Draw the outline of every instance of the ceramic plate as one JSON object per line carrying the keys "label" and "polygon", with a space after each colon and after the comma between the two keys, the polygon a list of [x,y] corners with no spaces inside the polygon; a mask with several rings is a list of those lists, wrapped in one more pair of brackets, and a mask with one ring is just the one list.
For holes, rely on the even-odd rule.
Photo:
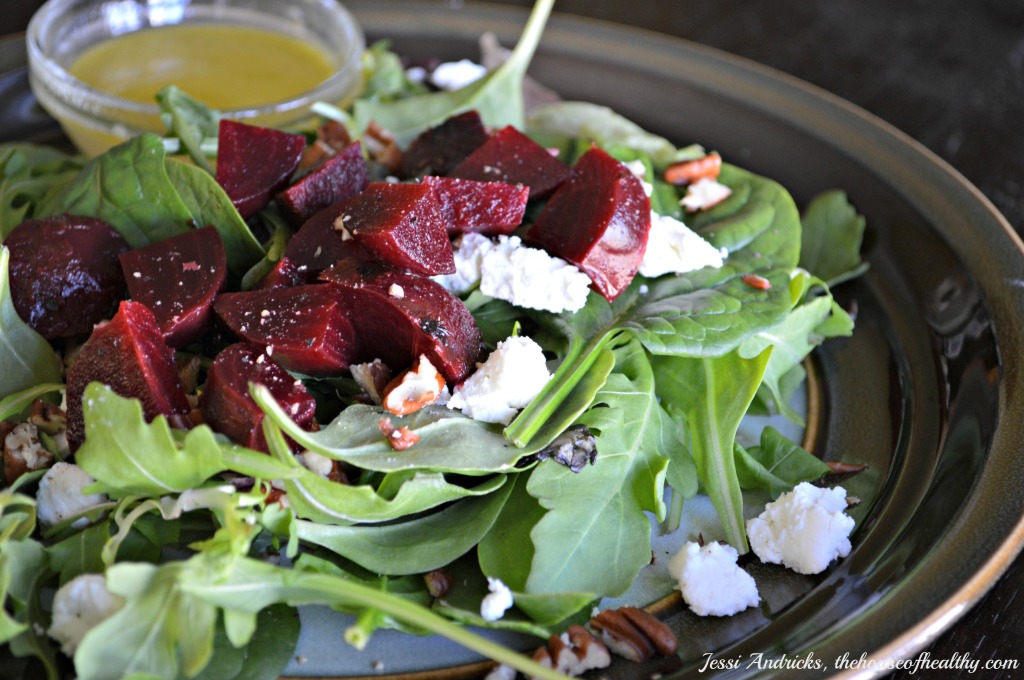
{"label": "ceramic plate", "polygon": [[[842,304],[858,311],[854,337],[828,343],[813,356],[821,387],[819,418],[812,434],[819,454],[870,465],[867,471],[845,482],[850,493],[860,498],[851,555],[820,577],[802,577],[774,567],[750,564],[764,599],[763,606],[726,619],[699,619],[675,600],[662,611],[681,639],[680,657],[655,661],[641,669],[622,662],[605,674],[607,678],[699,677],[704,653],[743,660],[760,651],[765,659],[813,655],[826,660],[865,653],[877,660],[911,656],[961,616],[998,578],[1024,543],[1024,314],[1024,245],[990,203],[954,170],[905,135],[842,100],[764,67],[680,40],[592,21],[554,16],[531,68],[532,76],[566,97],[603,103],[680,145],[697,142],[735,163],[780,181],[802,205],[821,190],[841,187],[869,222],[864,254],[871,266],[867,275],[836,290]],[[492,30],[506,46],[513,44],[526,18],[523,12],[495,6],[455,3],[349,2],[371,40],[389,36],[396,50],[411,56],[476,57],[478,35]],[[480,671],[475,658],[443,640],[377,636],[368,650],[356,654],[343,645],[331,621],[314,623],[311,613],[300,651],[307,663],[290,666],[289,675],[381,676],[416,671],[419,677],[456,677]],[[57,139],[53,124],[33,110],[15,49],[0,49],[7,75],[0,78],[0,138]],[[742,667],[721,677],[745,677],[759,669]]]}

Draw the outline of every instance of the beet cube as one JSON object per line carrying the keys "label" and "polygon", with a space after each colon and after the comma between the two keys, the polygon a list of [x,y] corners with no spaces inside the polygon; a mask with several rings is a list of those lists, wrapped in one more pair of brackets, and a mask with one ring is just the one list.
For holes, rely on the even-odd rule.
{"label": "beet cube", "polygon": [[449,177],[425,176],[421,182],[432,188],[439,198],[442,210],[448,221],[449,234],[476,232],[488,235],[509,234],[519,226],[523,219],[529,195],[529,188],[523,185],[513,185],[500,182],[485,182]]}
{"label": "beet cube", "polygon": [[390,268],[376,263],[345,259],[321,274],[321,279],[342,290],[349,317],[354,325],[360,349],[357,362],[368,362],[378,358],[396,373],[409,367],[423,353],[450,384],[459,383],[474,370],[480,353],[481,335],[472,316],[461,300],[430,279]]}
{"label": "beet cube", "polygon": [[185,414],[191,409],[175,365],[173,350],[164,342],[162,333],[153,314],[144,304],[133,301],[123,301],[112,320],[97,325],[77,355],[67,373],[67,428],[69,444],[74,448],[81,444],[85,436],[82,397],[88,384],[95,381],[108,385],[116,394],[141,401],[145,417],[151,419],[159,415],[172,416]]}
{"label": "beet cube", "polygon": [[211,427],[236,443],[254,450],[267,452],[268,448],[262,430],[264,414],[249,394],[249,383],[263,384],[296,424],[308,430],[314,425],[316,402],[300,381],[296,380],[261,349],[245,343],[236,343],[219,352],[210,369],[199,403],[204,420]]}
{"label": "beet cube", "polygon": [[639,180],[627,167],[596,147],[583,154],[574,166],[572,177],[558,189],[528,231],[524,239],[573,264],[589,275],[596,290],[610,301],[619,295],[633,279],[643,259],[651,223],[650,202]]}
{"label": "beet cube", "polygon": [[306,141],[304,136],[263,127],[250,125],[226,119],[221,119],[218,132],[218,149],[216,171],[216,180],[225,191],[243,218],[247,219],[265,206],[273,195],[285,187],[299,164]]}
{"label": "beet cube", "polygon": [[354,330],[338,299],[338,289],[324,284],[222,294],[215,303],[216,313],[235,335],[272,353],[273,358],[284,368],[311,376],[319,376],[339,373],[347,368],[356,351]]}
{"label": "beet cube", "polygon": [[438,199],[434,191],[426,185],[373,182],[363,192],[332,207],[338,213],[331,226],[341,235],[342,240],[352,239],[382,262],[394,267],[429,276],[455,272],[454,258],[445,219]]}
{"label": "beet cube", "polygon": [[551,194],[570,174],[571,170],[546,149],[512,126],[506,126],[489,137],[487,141],[449,172],[449,176],[482,181],[494,181],[512,184],[523,184],[529,187],[531,199],[542,198]]}
{"label": "beet cube", "polygon": [[411,142],[403,153],[400,171],[402,177],[413,178],[425,175],[445,175],[488,139],[488,133],[477,111],[471,110],[453,116],[436,126],[426,130]]}
{"label": "beet cube", "polygon": [[219,234],[213,226],[187,232],[141,248],[125,252],[120,255],[120,261],[131,298],[146,305],[153,313],[168,345],[174,348],[184,347],[198,339],[208,327],[213,318],[212,305],[215,297],[226,286],[227,270],[226,254]]}
{"label": "beet cube", "polygon": [[49,340],[88,335],[96,323],[109,318],[113,314],[124,291],[124,281],[118,261],[118,255],[129,248],[124,238],[107,223],[93,218],[64,215],[57,217],[28,220],[15,227],[4,242],[10,251],[9,270],[10,289],[13,303],[20,317],[30,326]]}
{"label": "beet cube", "polygon": [[334,156],[312,171],[302,177],[275,197],[285,215],[293,225],[300,225],[320,210],[331,204],[353,196],[364,190],[369,182],[367,165],[361,151],[361,145],[357,142],[348,146],[340,153]]}

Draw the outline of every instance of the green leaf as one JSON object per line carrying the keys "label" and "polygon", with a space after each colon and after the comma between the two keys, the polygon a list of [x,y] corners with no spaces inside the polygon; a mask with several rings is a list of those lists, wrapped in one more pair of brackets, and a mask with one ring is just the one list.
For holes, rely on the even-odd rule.
{"label": "green leaf", "polygon": [[405,146],[424,129],[437,125],[452,115],[471,109],[477,110],[486,125],[496,128],[512,125],[519,129],[524,128],[523,84],[527,69],[539,42],[548,17],[554,4],[554,0],[538,0],[534,6],[522,35],[509,59],[499,67],[482,78],[456,91],[450,92],[434,92],[390,100],[379,98],[360,98],[355,102],[354,112],[359,129],[365,129],[371,120],[391,132],[400,146]]}
{"label": "green leaf", "polygon": [[211,175],[216,172],[201,148],[203,140],[209,138],[218,139],[220,112],[210,108],[192,98],[172,84],[158,92],[156,98],[162,112],[169,121],[170,132],[178,137],[195,164]]}
{"label": "green leaf", "polygon": [[51,195],[59,191],[76,176],[83,164],[82,159],[49,147],[23,143],[0,144],[0,243],[22,222],[37,216],[38,205],[47,203]]}
{"label": "green leaf", "polygon": [[198,227],[213,226],[221,237],[227,257],[229,270],[240,278],[246,271],[265,256],[260,244],[238,212],[225,192],[211,175],[197,167],[169,159],[166,164],[167,176],[190,212],[192,223]]}
{"label": "green leaf", "polygon": [[361,98],[387,101],[427,92],[426,87],[409,79],[401,57],[390,49],[390,41],[382,40],[373,43],[362,54],[362,63],[364,82]]}
{"label": "green leaf", "polygon": [[[0,397],[6,398],[23,390],[30,390],[47,383],[46,392],[52,391],[52,385],[62,383],[61,363],[47,341],[21,319],[14,306],[9,285],[9,267],[10,253],[6,246],[0,245]],[[3,402],[9,410],[11,404],[21,403],[16,397],[12,402]]]}
{"label": "green leaf", "polygon": [[867,221],[849,202],[845,193],[837,189],[820,193],[804,210],[800,265],[817,276],[827,281],[830,286],[857,276],[865,270],[868,265],[861,260],[860,250]]}
{"label": "green leaf", "polygon": [[829,466],[811,453],[792,442],[777,430],[769,426],[762,431],[760,445],[746,450],[736,444],[735,448],[737,476],[742,489],[758,489],[768,491],[775,498],[791,489],[800,482],[816,480],[830,472]]}
{"label": "green leaf", "polygon": [[49,621],[40,604],[40,591],[53,575],[43,546],[32,539],[0,541],[0,643],[8,643],[11,653],[18,657],[33,657],[39,660],[48,680],[58,680],[56,654],[50,641],[42,631]]}
{"label": "green leaf", "polygon": [[296,531],[300,540],[319,545],[376,573],[394,575],[424,573],[447,565],[473,548],[490,529],[508,497],[512,485],[507,483],[489,495],[467,498],[454,503],[443,509],[417,518],[380,526],[332,526],[300,520],[296,522]]}
{"label": "green leaf", "polygon": [[143,134],[119,145],[89,161],[72,181],[39,210],[44,215],[67,213],[97,218],[109,223],[123,236],[132,248],[138,248],[187,231],[192,228],[192,215],[168,177],[164,145],[161,138],[152,134]]}
{"label": "green leaf", "polygon": [[64,384],[56,383],[43,383],[8,395],[0,400],[0,420],[7,420],[22,413],[36,400],[48,395],[61,392],[64,388]]}
{"label": "green leaf", "polygon": [[671,413],[684,417],[692,442],[692,453],[702,487],[711,499],[723,524],[726,540],[742,554],[748,550],[744,526],[743,503],[735,466],[734,445],[737,429],[760,384],[771,353],[767,348],[760,355],[747,359],[736,352],[713,358],[689,358],[657,357],[654,362],[654,370],[658,376],[657,393]]}

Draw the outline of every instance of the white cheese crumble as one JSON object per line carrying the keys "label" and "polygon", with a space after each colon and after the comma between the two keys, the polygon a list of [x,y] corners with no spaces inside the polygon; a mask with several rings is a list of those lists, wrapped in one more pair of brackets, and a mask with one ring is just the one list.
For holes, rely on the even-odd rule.
{"label": "white cheese crumble", "polygon": [[464,414],[478,421],[509,424],[515,416],[518,410],[528,405],[551,378],[541,347],[530,338],[523,336],[512,336],[498,343],[497,347],[469,378],[457,388],[447,403],[448,408],[461,410]]}
{"label": "white cheese crumble", "polygon": [[[55,525],[65,520],[107,500],[106,494],[85,494],[81,491],[95,481],[78,466],[63,462],[57,462],[46,472],[40,480],[36,497],[37,505],[37,516],[40,522],[49,526]],[[88,518],[81,517],[71,525],[77,528],[87,526]]]}
{"label": "white cheese crumble", "polygon": [[456,273],[433,279],[455,294],[465,293],[478,284],[482,294],[507,301],[518,307],[554,312],[577,311],[585,305],[591,283],[590,278],[576,267],[561,259],[552,256],[543,250],[522,245],[521,239],[516,236],[499,236],[497,242],[473,233],[464,235],[455,251]]}
{"label": "white cheese crumble", "polygon": [[472,83],[486,75],[487,71],[486,67],[467,59],[463,59],[458,61],[441,63],[432,71],[429,77],[432,84],[441,89],[451,91],[460,89]]}
{"label": "white cheese crumble", "polygon": [[833,560],[847,556],[852,548],[849,538],[856,522],[844,512],[847,508],[846,491],[841,487],[823,488],[804,482],[767,505],[761,515],[747,521],[747,532],[752,550],[764,562],[784,565],[801,574],[816,574],[824,571]]}
{"label": "white cheese crumble", "polygon": [[321,477],[326,478],[333,472],[334,464],[333,460],[319,453],[310,450],[306,450],[295,455],[296,460],[304,467]]}
{"label": "white cheese crumble", "polygon": [[718,182],[714,179],[705,177],[688,186],[686,195],[680,200],[680,204],[688,211],[695,212],[708,209],[728,198],[731,194],[731,189],[727,186]]}
{"label": "white cheese crumble", "polygon": [[738,553],[733,547],[716,542],[712,542],[702,546],[694,542],[688,542],[670,559],[668,571],[677,581],[683,599],[694,613],[701,616],[729,616],[759,604],[760,599],[754,579],[745,571],[737,565]]}
{"label": "white cheese crumble", "polygon": [[82,574],[72,579],[57,590],[53,602],[52,623],[47,632],[49,636],[61,644],[62,651],[69,656],[73,656],[78,646],[88,631],[118,611],[124,604],[123,598],[110,592],[107,588],[104,577],[98,574]]}
{"label": "white cheese crumble", "polygon": [[512,607],[513,603],[513,595],[511,591],[500,579],[488,577],[488,582],[489,594],[484,597],[481,602],[480,611],[481,617],[487,621],[496,621],[500,619],[508,609]]}
{"label": "white cheese crumble", "polygon": [[670,216],[660,215],[652,211],[650,229],[647,246],[639,271],[641,275],[651,278],[669,274],[681,274],[706,267],[721,268],[724,263],[724,253],[713,246],[683,223]]}

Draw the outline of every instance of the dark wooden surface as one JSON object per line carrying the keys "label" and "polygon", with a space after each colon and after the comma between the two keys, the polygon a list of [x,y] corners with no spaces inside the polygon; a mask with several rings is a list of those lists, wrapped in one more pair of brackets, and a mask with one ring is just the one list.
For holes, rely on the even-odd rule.
{"label": "dark wooden surface", "polygon": [[[1013,0],[838,0],[811,2],[790,0],[559,0],[555,11],[592,17],[672,34],[758,61],[813,83],[860,106],[908,133],[958,169],[994,203],[1019,233],[1024,233],[1024,2]],[[1022,666],[1014,672],[940,670],[896,673],[895,678],[1023,678],[1024,666],[1024,559],[1018,559],[994,589],[975,607],[927,649],[933,660],[969,656],[973,659],[1016,659]],[[3,0],[0,12],[0,35],[24,29],[37,0]],[[505,4],[529,6],[531,0],[504,0]]]}

